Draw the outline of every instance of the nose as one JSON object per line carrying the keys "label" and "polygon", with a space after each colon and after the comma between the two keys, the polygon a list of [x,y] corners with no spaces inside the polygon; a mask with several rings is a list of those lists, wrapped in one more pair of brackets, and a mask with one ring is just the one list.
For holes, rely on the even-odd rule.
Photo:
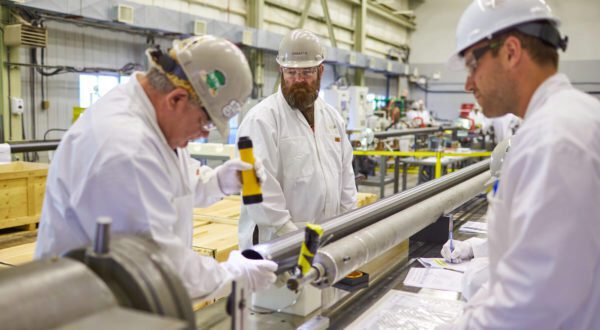
{"label": "nose", "polygon": [[465,82],[465,86],[464,87],[466,92],[473,92],[474,90],[474,84],[473,79],[471,74],[468,74],[467,78]]}

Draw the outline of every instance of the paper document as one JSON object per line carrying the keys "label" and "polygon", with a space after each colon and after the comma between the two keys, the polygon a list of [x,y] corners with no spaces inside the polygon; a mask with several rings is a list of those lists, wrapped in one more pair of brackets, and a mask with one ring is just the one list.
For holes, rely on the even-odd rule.
{"label": "paper document", "polygon": [[10,145],[5,143],[6,144],[0,144],[0,164],[5,163],[10,163],[11,161],[11,150]]}
{"label": "paper document", "polygon": [[459,228],[459,232],[478,233],[483,234],[487,234],[487,223],[483,222],[477,222],[469,221],[465,223]]}
{"label": "paper document", "polygon": [[462,314],[463,303],[460,301],[437,298],[395,290],[391,290],[351,324],[346,329],[356,330],[387,329],[435,329],[437,326],[450,323]]}
{"label": "paper document", "polygon": [[404,285],[409,286],[434,289],[441,290],[461,292],[462,288],[461,283],[463,274],[459,272],[451,270],[434,268],[411,268],[403,283]]}
{"label": "paper document", "polygon": [[424,267],[429,268],[433,268],[453,270],[459,272],[464,273],[469,266],[471,260],[464,261],[460,263],[450,263],[446,262],[443,258],[416,258]]}

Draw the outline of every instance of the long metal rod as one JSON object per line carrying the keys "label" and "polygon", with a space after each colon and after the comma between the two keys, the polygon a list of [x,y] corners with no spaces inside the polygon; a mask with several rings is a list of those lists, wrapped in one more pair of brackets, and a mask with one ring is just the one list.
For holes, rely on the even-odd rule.
{"label": "long metal rod", "polygon": [[439,126],[441,127],[421,128],[408,129],[388,131],[378,132],[374,133],[374,137],[379,139],[384,138],[401,136],[408,135],[413,135],[426,134],[438,132],[448,130],[456,130],[459,128],[452,126]]}
{"label": "long metal rod", "polygon": [[11,154],[12,153],[29,152],[55,150],[58,146],[61,140],[55,140],[51,141],[38,141],[34,142],[16,143],[10,143]]}
{"label": "long metal rod", "polygon": [[[485,160],[460,170],[394,195],[372,204],[327,220],[322,225],[324,232],[324,241],[333,242],[401,211],[428,198],[489,170],[489,160]],[[244,251],[242,255],[254,259],[265,259],[272,260],[278,263],[278,273],[291,269],[295,266],[302,241],[304,237],[304,229],[302,228],[294,232],[285,235],[272,241],[254,246]]]}
{"label": "long metal rod", "polygon": [[314,266],[325,271],[319,272],[320,276],[313,281],[319,282],[319,287],[328,287],[337,282],[356,269],[378,257],[435,221],[444,214],[458,207],[483,191],[485,187],[485,182],[489,180],[491,174],[487,171],[471,179],[442,192],[389,217],[341,239],[320,249],[315,257]]}

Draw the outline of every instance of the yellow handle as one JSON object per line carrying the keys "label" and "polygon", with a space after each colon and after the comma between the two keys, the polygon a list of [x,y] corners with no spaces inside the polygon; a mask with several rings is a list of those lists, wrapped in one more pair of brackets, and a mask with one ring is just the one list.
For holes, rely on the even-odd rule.
{"label": "yellow handle", "polygon": [[[261,189],[260,184],[255,174],[254,169],[250,169],[242,171],[242,197],[244,204],[249,204],[258,203],[262,202],[262,193]],[[240,148],[239,151],[241,160],[247,163],[254,165],[255,162],[253,154],[253,148],[249,147],[247,148]]]}

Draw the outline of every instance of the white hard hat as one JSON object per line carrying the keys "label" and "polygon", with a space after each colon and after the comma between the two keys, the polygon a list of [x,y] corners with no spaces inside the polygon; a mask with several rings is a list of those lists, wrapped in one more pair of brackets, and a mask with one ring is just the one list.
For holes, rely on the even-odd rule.
{"label": "white hard hat", "polygon": [[[147,54],[151,64],[163,71],[174,85],[188,89],[193,96],[197,96],[202,105],[208,113],[212,122],[218,129],[222,136],[227,136],[229,132],[228,126],[230,118],[238,114],[252,90],[252,75],[247,61],[241,50],[228,40],[208,35],[204,35],[173,41],[173,46],[168,55],[160,53],[156,54],[156,49],[148,49]],[[193,89],[188,88],[191,84]]]}
{"label": "white hard hat", "polygon": [[560,24],[559,19],[553,15],[551,9],[544,0],[474,0],[464,12],[458,24],[456,32],[456,50],[447,63],[453,68],[461,68],[465,65],[461,58],[465,50],[484,39],[490,39],[499,32],[528,23],[536,23],[540,26],[531,26],[518,30],[524,33],[538,38],[558,48],[566,49],[567,38],[561,40],[560,35],[556,29]]}
{"label": "white hard hat", "polygon": [[279,65],[283,67],[294,68],[301,68],[314,67],[320,65],[324,60],[324,48],[321,44],[319,37],[312,32],[304,29],[296,29],[291,31],[284,37],[280,43],[278,53],[276,60]]}

